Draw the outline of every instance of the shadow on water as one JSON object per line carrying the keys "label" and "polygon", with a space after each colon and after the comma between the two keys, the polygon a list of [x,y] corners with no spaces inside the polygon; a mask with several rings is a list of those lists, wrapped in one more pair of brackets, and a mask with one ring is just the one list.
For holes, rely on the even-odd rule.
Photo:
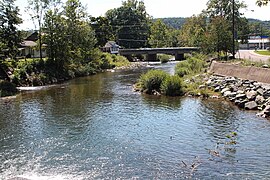
{"label": "shadow on water", "polygon": [[142,100],[144,104],[145,104],[150,108],[156,109],[157,108],[162,108],[162,107],[169,110],[169,109],[174,110],[179,110],[181,108],[182,98],[180,97],[167,97],[163,96],[147,95],[142,94]]}

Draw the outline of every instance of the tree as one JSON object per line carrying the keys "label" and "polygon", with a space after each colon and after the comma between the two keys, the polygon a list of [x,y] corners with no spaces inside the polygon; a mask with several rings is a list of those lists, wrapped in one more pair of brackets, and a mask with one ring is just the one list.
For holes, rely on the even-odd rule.
{"label": "tree", "polygon": [[150,18],[146,11],[145,6],[143,1],[132,0],[128,0],[123,2],[121,7],[107,11],[106,16],[109,20],[113,28],[113,33],[115,34],[115,38],[119,45],[120,45],[127,48],[135,48],[146,47],[147,45],[147,40],[149,36],[150,31],[150,27],[149,22]]}
{"label": "tree", "polygon": [[20,42],[21,44],[21,36],[17,28],[17,25],[21,24],[22,20],[19,16],[19,9],[18,7],[14,5],[15,0],[1,0],[0,3],[0,50],[5,48],[6,50],[7,48],[7,55],[12,58],[16,57],[18,53],[18,46]]}
{"label": "tree", "polygon": [[44,14],[45,16],[47,9],[48,11],[49,6],[52,1],[53,0],[28,0],[27,12],[30,14],[31,18],[32,19],[35,26],[37,26],[36,29],[38,29],[38,30],[39,37],[38,35],[39,42],[39,46],[40,58],[42,61],[42,29]]}
{"label": "tree", "polygon": [[55,8],[48,11],[45,16],[44,30],[45,32],[45,41],[47,45],[49,60],[60,68],[64,68],[64,65],[68,65],[72,63],[76,64],[80,64],[85,62],[90,59],[89,51],[93,50],[96,41],[94,32],[90,26],[90,22],[88,18],[87,14],[84,8],[79,0],[68,0],[63,8],[63,12],[58,10],[62,8]]}
{"label": "tree", "polygon": [[158,48],[164,47],[168,47],[172,46],[172,43],[169,41],[171,40],[169,32],[169,28],[159,19],[153,23],[150,28],[150,32],[149,43],[151,46],[151,47]]}
{"label": "tree", "polygon": [[208,31],[210,35],[208,38],[209,38],[210,45],[209,43],[208,46],[213,47],[212,53],[213,52],[218,52],[219,55],[222,51],[226,53],[228,52],[232,52],[232,33],[230,27],[230,22],[228,22],[225,18],[220,16],[221,17],[217,17],[213,18],[211,22],[208,26]]}
{"label": "tree", "polygon": [[93,49],[96,43],[96,40],[94,31],[91,27],[90,25],[90,21],[88,18],[85,7],[83,7],[83,6],[79,0],[68,0],[65,5],[63,14],[65,17],[66,25],[67,29],[66,33],[67,39],[71,53],[71,57],[73,61],[80,60],[84,60],[88,58],[87,52]]}
{"label": "tree", "polygon": [[204,40],[204,36],[207,29],[206,17],[202,14],[198,16],[193,16],[187,19],[187,20],[181,29],[180,34],[178,37],[178,41],[180,46],[192,46],[201,47],[202,44]]}
{"label": "tree", "polygon": [[270,1],[268,0],[257,0],[257,2],[256,2],[258,6],[264,6],[268,5],[268,4]]}
{"label": "tree", "polygon": [[91,26],[95,32],[96,37],[97,41],[96,47],[101,47],[105,45],[107,41],[114,40],[115,40],[114,37],[112,30],[113,31],[112,27],[108,19],[108,18],[100,16],[98,17],[91,17]]}
{"label": "tree", "polygon": [[46,13],[44,21],[44,33],[45,31],[44,41],[47,45],[48,59],[51,64],[55,65],[59,72],[59,70],[63,70],[64,66],[67,61],[69,57],[69,51],[66,33],[67,31],[65,20],[61,15],[63,14],[57,10],[59,9],[53,9],[55,10],[50,10]]}

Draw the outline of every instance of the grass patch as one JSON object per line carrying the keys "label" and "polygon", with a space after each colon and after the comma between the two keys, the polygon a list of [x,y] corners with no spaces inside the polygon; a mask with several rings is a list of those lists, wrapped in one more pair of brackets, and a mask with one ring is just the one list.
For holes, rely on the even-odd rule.
{"label": "grass patch", "polygon": [[258,51],[253,51],[257,54],[262,55],[270,56],[270,51],[268,50],[260,50]]}

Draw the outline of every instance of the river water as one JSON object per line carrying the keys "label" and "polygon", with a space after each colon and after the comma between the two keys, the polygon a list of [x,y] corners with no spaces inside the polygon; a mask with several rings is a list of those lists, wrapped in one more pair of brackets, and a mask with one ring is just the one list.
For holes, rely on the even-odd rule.
{"label": "river water", "polygon": [[[228,102],[215,100],[204,100],[186,97],[179,98],[161,97],[150,96],[132,92],[132,85],[144,70],[131,70],[119,72],[108,72],[88,77],[76,79],[61,85],[37,91],[23,93],[15,98],[0,101],[0,179],[6,179],[17,177],[39,180],[52,179],[141,179],[270,179],[270,120],[256,117],[254,112],[248,112],[242,111]],[[155,65],[155,68],[160,68],[172,73],[175,63],[171,63],[164,65]],[[230,134],[234,132],[238,134],[234,137]]]}

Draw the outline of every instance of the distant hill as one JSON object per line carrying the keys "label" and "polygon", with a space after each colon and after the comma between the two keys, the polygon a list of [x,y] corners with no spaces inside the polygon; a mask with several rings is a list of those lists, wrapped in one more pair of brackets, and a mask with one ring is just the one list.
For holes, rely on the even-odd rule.
{"label": "distant hill", "polygon": [[153,20],[156,21],[157,19],[161,19],[167,26],[177,29],[180,29],[183,25],[185,22],[187,18],[179,17],[173,17],[169,18],[158,18]]}
{"label": "distant hill", "polygon": [[[180,29],[183,25],[186,22],[187,18],[179,17],[173,17],[169,18],[157,18],[160,19],[168,26],[176,29]],[[258,23],[262,24],[262,25],[265,29],[269,29],[270,31],[270,21],[263,21],[256,19],[249,18],[248,21],[251,23]],[[154,19],[155,22],[158,19]]]}
{"label": "distant hill", "polygon": [[257,23],[261,24],[264,28],[270,30],[270,21],[263,21],[256,19],[249,18],[248,21],[251,23]]}

